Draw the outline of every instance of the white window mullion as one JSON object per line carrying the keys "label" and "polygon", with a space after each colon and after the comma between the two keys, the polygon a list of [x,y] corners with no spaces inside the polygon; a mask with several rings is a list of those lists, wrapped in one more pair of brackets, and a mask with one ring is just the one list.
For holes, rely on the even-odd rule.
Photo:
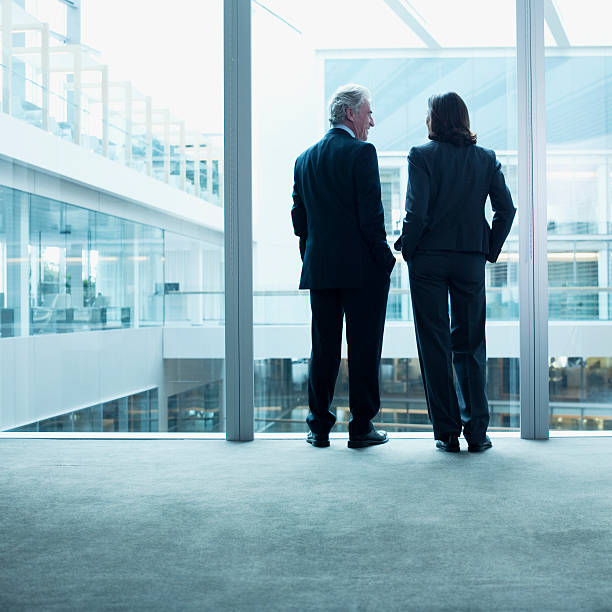
{"label": "white window mullion", "polygon": [[[253,382],[253,308],[252,217],[251,104],[251,2],[244,0],[224,0],[224,167],[225,297],[226,431],[228,440],[252,440],[254,435]],[[209,180],[213,168],[208,165]]]}
{"label": "white window mullion", "polygon": [[518,129],[519,226],[520,306],[521,437],[529,439],[547,439],[549,434],[548,415],[549,402],[548,383],[548,294],[547,249],[545,95],[544,0],[516,0],[517,36]]}

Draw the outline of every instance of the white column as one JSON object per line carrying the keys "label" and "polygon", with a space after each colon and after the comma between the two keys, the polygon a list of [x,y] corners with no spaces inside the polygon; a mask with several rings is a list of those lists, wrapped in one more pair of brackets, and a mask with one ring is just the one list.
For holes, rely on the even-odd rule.
{"label": "white column", "polygon": [[75,106],[74,111],[73,141],[77,144],[81,144],[81,125],[82,121],[81,98],[82,63],[82,53],[80,45],[73,45],[73,68],[74,72],[73,79],[74,97],[73,101]]}
{"label": "white column", "polygon": [[[609,286],[609,249],[607,246],[598,251],[598,287],[607,289]],[[598,300],[599,308],[599,320],[607,320],[609,315],[609,291],[600,291]]]}
{"label": "white column", "polygon": [[42,83],[42,129],[47,130],[49,129],[49,100],[50,78],[50,61],[49,28],[49,24],[43,22],[41,30],[41,61]]}
{"label": "white column", "polygon": [[132,83],[128,80],[125,84],[125,120],[126,142],[126,165],[131,167],[132,161],[132,142],[133,130],[132,109],[133,105],[132,100]]}
{"label": "white column", "polygon": [[199,131],[193,134],[193,161],[194,183],[194,193],[196,197],[200,197],[201,188],[200,187],[200,163],[201,159],[200,140],[200,135]]}
{"label": "white column", "polygon": [[205,146],[206,168],[206,175],[204,185],[204,189],[207,194],[212,198],[212,187],[213,183],[212,178],[212,156],[210,140]]}
{"label": "white column", "polygon": [[[219,193],[219,198],[221,206],[223,206],[225,189],[225,185],[224,184],[225,178],[224,161],[221,155],[218,155],[218,171]],[[212,192],[212,175],[211,177],[211,194]]]}
{"label": "white column", "polygon": [[185,124],[184,120],[179,123],[179,166],[180,188],[184,191],[186,188],[186,151],[185,149],[186,145]]}
{"label": "white column", "polygon": [[168,110],[165,110],[164,115],[164,181],[169,184],[170,180],[170,157],[171,153],[170,142],[170,114]]}
{"label": "white column", "polygon": [[243,0],[224,0],[224,157],[226,161],[225,196],[225,367],[226,432],[228,440],[252,440],[254,435],[253,348],[252,189],[251,130],[251,3]]}
{"label": "white column", "polygon": [[140,310],[141,284],[142,280],[139,273],[140,269],[139,258],[141,250],[140,247],[144,240],[142,229],[143,228],[135,229],[134,238],[132,263],[133,269],[134,291],[134,299],[132,321],[133,327],[136,328],[140,327]]}
{"label": "white column", "polygon": [[148,95],[145,100],[145,122],[146,144],[146,171],[148,176],[152,176],[153,172],[153,138],[152,115],[152,98]]}
{"label": "white column", "polygon": [[110,117],[109,106],[109,69],[106,65],[101,68],[101,93],[102,115],[102,150],[105,157],[109,157],[109,121]]}
{"label": "white column", "polygon": [[547,262],[546,166],[544,28],[544,0],[516,0],[517,34],[518,120],[519,226],[520,352],[521,400],[521,437],[529,439],[548,439],[548,285]]}
{"label": "white column", "polygon": [[20,272],[19,276],[20,330],[20,336],[30,336],[30,264],[29,251],[28,247],[30,243],[30,196],[24,193],[14,191],[13,197],[19,198],[20,202],[19,239],[19,245],[18,249],[20,262],[19,264]]}
{"label": "white column", "polygon": [[2,62],[4,65],[2,77],[2,110],[4,113],[11,114],[12,76],[12,0],[2,0]]}

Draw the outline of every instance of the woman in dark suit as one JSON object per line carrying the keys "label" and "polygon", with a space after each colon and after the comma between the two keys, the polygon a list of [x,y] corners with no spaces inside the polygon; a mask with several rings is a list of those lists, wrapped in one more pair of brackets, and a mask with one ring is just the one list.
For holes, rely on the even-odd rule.
{"label": "woman in dark suit", "polygon": [[[458,94],[452,92],[431,97],[428,102],[427,124],[430,142],[410,149],[408,160],[408,185],[402,234],[395,245],[408,264],[417,345],[428,410],[438,448],[450,452],[460,452],[459,439],[462,429],[470,452],[480,452],[492,447],[487,431],[489,416],[486,392],[485,295],[485,261],[495,262],[511,227],[516,210],[494,152],[476,145],[476,135],[471,132],[467,107]],[[485,218],[485,203],[489,195],[494,214],[491,228]],[[458,384],[454,384],[453,365]],[[448,303],[450,294],[450,322]]]}

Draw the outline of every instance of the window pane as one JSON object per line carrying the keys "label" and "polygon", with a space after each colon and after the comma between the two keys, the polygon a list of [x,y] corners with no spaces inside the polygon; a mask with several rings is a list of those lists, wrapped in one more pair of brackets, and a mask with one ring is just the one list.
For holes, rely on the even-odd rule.
{"label": "window pane", "polygon": [[[427,142],[425,120],[429,95],[456,90],[466,101],[479,145],[496,150],[516,204],[517,184],[517,122],[515,24],[515,2],[506,0],[494,3],[478,0],[459,3],[442,0],[405,2],[412,17],[393,11],[385,1],[309,2],[278,0],[253,6],[253,177],[255,373],[256,431],[305,431],[308,408],[307,385],[310,344],[310,311],[308,291],[297,291],[301,264],[290,216],[294,161],[299,154],[322,137],[328,127],[326,101],[339,85],[352,82],[366,85],[372,92],[374,122],[368,138],[377,147],[387,236],[391,245],[400,233],[407,179],[407,156],[410,147]],[[486,266],[487,296],[488,388],[492,431],[519,428],[518,220],[497,264]],[[380,377],[382,408],[374,422],[392,432],[430,431],[416,347],[406,265],[399,261],[392,275]],[[338,419],[335,431],[345,431],[349,414],[347,361],[342,359],[333,400]]]}
{"label": "window pane", "polygon": [[[608,26],[612,17],[612,6],[605,0],[589,0],[580,3],[558,0],[555,4],[560,24],[552,32],[546,52],[547,181],[549,306],[549,364],[550,424],[553,429],[612,430],[612,334],[610,237],[612,225],[612,112],[610,102],[612,82],[612,35]],[[571,45],[563,44],[564,34]]]}
{"label": "window pane", "polygon": [[2,109],[12,117],[13,141],[23,140],[25,157],[12,169],[10,157],[4,160],[0,198],[0,375],[0,429],[55,427],[66,419],[76,431],[168,431],[167,397],[184,394],[191,398],[187,408],[203,415],[199,430],[224,432],[224,318],[223,1],[184,0],[173,5],[142,0],[89,0],[75,3],[40,0],[9,0],[0,7],[4,32],[12,41],[0,67]]}

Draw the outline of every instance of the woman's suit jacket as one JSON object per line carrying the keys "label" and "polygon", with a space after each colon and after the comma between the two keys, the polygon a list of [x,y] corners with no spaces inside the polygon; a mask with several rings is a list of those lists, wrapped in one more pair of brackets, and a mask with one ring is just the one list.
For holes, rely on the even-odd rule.
{"label": "woman's suit jacket", "polygon": [[[408,158],[408,183],[405,208],[406,213],[401,236],[395,245],[406,261],[418,250],[427,251],[436,250],[470,252],[480,252],[486,255],[488,261],[495,263],[511,227],[516,212],[499,163],[493,151],[475,145],[459,146],[444,142],[431,141],[426,144],[411,148]],[[494,214],[491,228],[485,217],[485,203],[489,195]]]}

